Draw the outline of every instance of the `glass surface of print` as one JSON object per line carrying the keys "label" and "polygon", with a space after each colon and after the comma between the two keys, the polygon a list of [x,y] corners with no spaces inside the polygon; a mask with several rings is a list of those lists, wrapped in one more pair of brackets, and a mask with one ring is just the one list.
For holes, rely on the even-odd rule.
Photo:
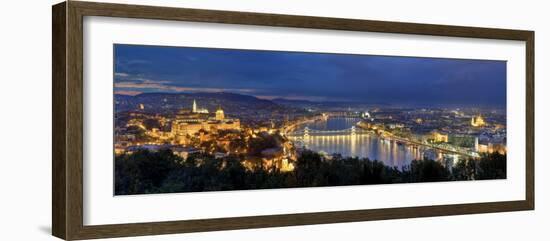
{"label": "glass surface of print", "polygon": [[115,195],[285,188],[451,181],[468,181],[506,178],[506,61],[295,52],[153,46],[114,44],[114,82],[115,118],[114,123]]}

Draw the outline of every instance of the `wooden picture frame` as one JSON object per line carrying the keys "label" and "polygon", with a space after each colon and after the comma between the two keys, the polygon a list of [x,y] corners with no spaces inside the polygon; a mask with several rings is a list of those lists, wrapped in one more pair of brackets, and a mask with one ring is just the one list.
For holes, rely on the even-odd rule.
{"label": "wooden picture frame", "polygon": [[[53,27],[52,56],[53,103],[52,196],[52,231],[54,236],[68,240],[179,233],[302,225],[423,217],[528,210],[534,210],[534,36],[534,31],[483,28],[347,19],[206,10],[86,2],[68,1],[53,6],[52,23]],[[526,172],[525,200],[466,204],[375,209],[243,217],[126,224],[87,226],[83,224],[83,68],[83,16],[103,16],[123,18],[136,18],[199,22],[307,28],[337,30],[408,34],[523,41],[526,43],[525,55],[526,65],[526,154],[525,158]]]}

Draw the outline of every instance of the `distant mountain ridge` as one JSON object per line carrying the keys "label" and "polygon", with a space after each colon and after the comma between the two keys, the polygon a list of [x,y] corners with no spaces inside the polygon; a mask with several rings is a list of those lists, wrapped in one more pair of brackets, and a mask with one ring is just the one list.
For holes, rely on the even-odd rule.
{"label": "distant mountain ridge", "polygon": [[117,111],[123,111],[135,109],[141,104],[148,108],[157,108],[177,110],[180,109],[191,109],[193,101],[196,101],[198,106],[201,108],[205,108],[212,112],[217,108],[221,107],[229,112],[244,109],[242,108],[259,109],[268,109],[281,108],[278,104],[269,100],[261,99],[253,96],[226,92],[215,92],[211,93],[142,93],[134,96],[128,95],[115,94],[115,96]]}
{"label": "distant mountain ridge", "polygon": [[277,98],[270,100],[276,103],[289,104],[317,104],[321,102],[317,102],[306,100],[302,100],[290,99],[280,98]]}

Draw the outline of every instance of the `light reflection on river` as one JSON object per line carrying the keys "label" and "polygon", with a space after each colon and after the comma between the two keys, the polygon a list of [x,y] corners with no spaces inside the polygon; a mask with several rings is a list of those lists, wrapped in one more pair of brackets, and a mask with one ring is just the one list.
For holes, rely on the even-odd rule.
{"label": "light reflection on river", "polygon": [[[413,160],[418,159],[422,159],[424,152],[423,148],[419,148],[386,140],[383,140],[374,134],[362,134],[353,136],[349,135],[311,135],[305,138],[301,137],[289,137],[294,141],[297,146],[303,146],[308,149],[319,152],[323,152],[330,155],[336,153],[338,153],[345,157],[358,157],[363,158],[367,157],[372,160],[379,160],[389,166],[402,167],[409,164]],[[299,127],[296,131],[300,131],[307,127],[314,130],[339,130],[351,128],[361,119],[356,118],[329,118],[328,120],[309,123]]]}

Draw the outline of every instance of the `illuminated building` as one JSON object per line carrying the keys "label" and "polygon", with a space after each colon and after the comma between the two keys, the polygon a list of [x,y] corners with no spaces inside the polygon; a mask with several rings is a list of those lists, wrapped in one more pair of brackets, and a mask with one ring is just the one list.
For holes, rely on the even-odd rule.
{"label": "illuminated building", "polygon": [[481,115],[476,115],[478,116],[472,117],[471,121],[471,125],[474,127],[480,127],[485,125],[485,122]]}
{"label": "illuminated building", "polygon": [[240,121],[237,119],[224,119],[224,121],[220,121],[205,119],[185,119],[183,120],[177,120],[172,123],[172,127],[171,132],[175,135],[192,135],[198,132],[202,129],[207,131],[228,130],[234,129],[235,130],[240,130]]}
{"label": "illuminated building", "polygon": [[285,172],[289,172],[294,170],[295,168],[294,164],[289,162],[289,158],[290,154],[287,150],[289,150],[283,144],[283,157],[281,161],[280,168],[279,166],[280,171]]}
{"label": "illuminated building", "polygon": [[370,129],[374,126],[373,125],[371,122],[361,121],[356,125],[359,127],[365,129]]}
{"label": "illuminated building", "polygon": [[289,162],[288,158],[283,158],[281,162],[280,172],[289,172],[294,170],[295,168],[294,164]]}
{"label": "illuminated building", "polygon": [[446,134],[440,133],[436,131],[433,131],[432,134],[432,139],[436,142],[448,142],[448,135]]}
{"label": "illuminated building", "polygon": [[207,109],[205,108],[199,108],[197,105],[196,100],[193,100],[193,104],[192,111],[194,113],[198,113],[207,114],[209,113]]}
{"label": "illuminated building", "polygon": [[507,153],[507,149],[505,144],[503,143],[489,143],[488,150],[490,153],[497,152],[500,154],[505,154]]}
{"label": "illuminated building", "polygon": [[503,143],[486,143],[482,144],[479,144],[479,147],[478,152],[483,153],[491,153],[498,152],[499,154],[503,154],[503,155],[507,153],[507,149],[505,144]]}
{"label": "illuminated building", "polygon": [[223,121],[225,117],[224,115],[224,111],[220,108],[222,107],[218,107],[218,109],[216,111],[215,115],[215,119],[219,121]]}
{"label": "illuminated building", "polygon": [[480,152],[481,153],[487,153],[488,151],[488,145],[486,144],[478,144],[478,147],[476,151]]}
{"label": "illuminated building", "polygon": [[[216,111],[214,119],[205,115],[199,115],[189,114],[186,119],[185,114],[178,115],[177,119],[172,122],[171,133],[174,137],[181,136],[193,135],[200,132],[201,130],[211,132],[215,132],[219,130],[240,130],[240,119],[225,118],[224,110],[220,108]],[[204,109],[199,109],[197,106],[196,101],[193,101],[193,113],[204,113]]]}

